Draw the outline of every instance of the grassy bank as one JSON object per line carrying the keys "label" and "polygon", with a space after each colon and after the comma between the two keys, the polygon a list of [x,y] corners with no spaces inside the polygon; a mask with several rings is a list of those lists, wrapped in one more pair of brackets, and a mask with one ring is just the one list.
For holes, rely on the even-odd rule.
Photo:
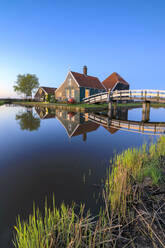
{"label": "grassy bank", "polygon": [[[107,103],[97,104],[88,104],[84,103],[76,104],[58,103],[39,102],[33,102],[23,101],[15,102],[14,100],[13,104],[17,104],[25,106],[37,106],[55,108],[60,107],[64,109],[76,109],[77,111],[80,110],[101,110],[109,108]],[[120,107],[142,107],[142,102],[130,102],[126,103],[117,103],[117,106]],[[151,107],[155,108],[164,107],[165,107],[165,103],[151,103]]]}
{"label": "grassy bank", "polygon": [[160,181],[161,181],[163,172],[162,173],[161,158],[165,156],[165,136],[158,139],[157,144],[152,144],[147,148],[146,144],[139,148],[133,148],[129,149],[118,155],[116,155],[112,163],[112,168],[110,168],[108,176],[106,182],[106,190],[108,203],[109,203],[111,208],[111,212],[114,212],[122,217],[126,216],[126,213],[128,209],[127,203],[129,202],[129,204],[140,199],[143,188],[143,184],[147,178],[148,182],[151,186],[155,186],[159,185]]}
{"label": "grassy bank", "polygon": [[116,155],[111,164],[105,180],[105,184],[102,190],[102,194],[104,201],[104,205],[98,216],[92,217],[89,212],[85,212],[83,206],[76,210],[75,206],[70,207],[63,204],[60,209],[57,209],[53,200],[53,208],[51,209],[45,205],[45,214],[43,217],[39,210],[34,210],[28,221],[22,221],[19,217],[15,229],[15,247],[20,248],[39,248],[86,247],[165,247],[165,237],[164,233],[165,227],[165,203],[163,177],[165,170],[165,137],[160,137],[156,144],[150,144],[148,148],[145,144],[140,149],[129,149],[120,154]]}
{"label": "grassy bank", "polygon": [[0,106],[4,105],[6,103],[4,101],[0,101]]}
{"label": "grassy bank", "polygon": [[45,107],[54,108],[58,108],[76,111],[83,111],[81,112],[93,110],[102,110],[107,108],[107,104],[106,103],[104,104],[87,104],[83,103],[79,104],[73,104],[59,103],[55,103],[39,102],[14,102],[12,103],[24,106],[30,106]]}

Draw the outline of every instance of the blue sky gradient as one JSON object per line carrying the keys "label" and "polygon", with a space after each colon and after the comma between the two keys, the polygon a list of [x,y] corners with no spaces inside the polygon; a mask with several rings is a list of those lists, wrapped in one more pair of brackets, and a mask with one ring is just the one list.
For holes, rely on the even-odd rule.
{"label": "blue sky gradient", "polygon": [[74,71],[81,72],[83,65],[88,65],[88,74],[96,76],[102,81],[113,72],[116,71],[130,83],[131,88],[165,89],[164,75],[165,65],[165,0],[120,0],[116,1],[108,0],[82,0],[32,0],[0,0],[0,97],[11,97],[16,95],[13,91],[13,85],[16,80],[18,74],[33,73],[37,75],[41,85],[53,87],[58,87],[64,80],[69,69]]}

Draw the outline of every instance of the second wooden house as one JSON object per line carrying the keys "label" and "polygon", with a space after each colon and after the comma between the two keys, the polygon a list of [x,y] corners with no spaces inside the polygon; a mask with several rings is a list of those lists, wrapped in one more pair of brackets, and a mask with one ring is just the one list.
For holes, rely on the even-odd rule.
{"label": "second wooden house", "polygon": [[47,87],[39,87],[39,88],[36,93],[34,97],[36,101],[44,102],[48,100],[47,99],[48,95],[50,95],[54,96],[55,94],[55,92],[57,88]]}
{"label": "second wooden house", "polygon": [[122,90],[129,90],[129,83],[122,78],[118,73],[114,72],[102,82],[103,86],[106,88],[106,92],[107,91],[111,90],[109,91]]}

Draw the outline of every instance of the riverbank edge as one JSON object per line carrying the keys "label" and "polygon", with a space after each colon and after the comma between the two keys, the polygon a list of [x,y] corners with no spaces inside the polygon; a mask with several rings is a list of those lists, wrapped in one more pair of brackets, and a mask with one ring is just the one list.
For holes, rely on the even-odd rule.
{"label": "riverbank edge", "polygon": [[[148,181],[148,175],[141,182],[141,193],[136,200],[136,201],[129,197],[129,209],[131,204],[132,210],[128,211],[124,218],[121,215],[119,219],[115,214],[110,212],[110,204],[105,188],[105,184],[103,187],[102,196],[105,201],[105,205],[104,209],[100,210],[99,216],[95,217],[91,216],[89,212],[84,213],[84,206],[80,206],[78,213],[75,210],[75,206],[69,207],[62,204],[60,209],[57,209],[53,199],[53,209],[48,209],[46,202],[45,207],[45,214],[44,219],[39,210],[34,209],[33,214],[29,216],[29,222],[22,222],[18,216],[16,229],[14,245],[18,248],[27,248],[26,244],[29,243],[31,248],[40,247],[40,248],[49,247],[119,247],[127,246],[132,247],[155,247],[164,247],[165,243],[165,240],[162,236],[165,218],[161,211],[165,212],[165,199],[160,197],[165,193],[161,194],[159,186],[152,184],[150,179],[146,184],[146,178]],[[142,163],[146,164],[146,154],[150,159],[151,154],[155,158],[156,166],[162,166],[165,172],[165,137],[161,136],[155,146],[151,144],[148,149],[148,155],[144,151],[145,156],[142,156]],[[139,150],[128,150],[120,155],[119,153],[120,158],[125,159],[123,154],[128,157],[128,156],[131,151],[135,153],[133,157],[136,161],[135,166],[138,164],[136,153],[141,151]],[[139,181],[133,175],[133,180],[129,181],[134,192],[137,191],[136,185],[139,185]],[[117,192],[122,183],[116,183],[117,189]],[[115,180],[114,176],[112,176],[111,180]],[[131,163],[134,163],[135,161],[131,159]],[[108,174],[106,180],[109,180]],[[130,165],[128,161],[128,169]],[[151,157],[151,162],[154,160]]]}
{"label": "riverbank edge", "polygon": [[108,109],[108,105],[106,104],[96,105],[78,104],[64,104],[54,103],[36,102],[13,102],[13,104],[23,106],[38,107],[53,108],[65,110],[79,112],[87,112],[102,111]]}
{"label": "riverbank edge", "polygon": [[[107,103],[103,104],[87,104],[83,103],[77,104],[67,104],[61,103],[63,104],[58,103],[54,103],[38,102],[18,102],[14,101],[13,104],[17,105],[35,107],[42,107],[51,108],[55,108],[72,111],[79,112],[91,112],[107,110],[108,109],[108,105]],[[128,103],[117,103],[117,106],[120,107],[142,107],[142,102],[132,102]],[[164,107],[165,107],[165,104],[163,103],[151,103],[151,107],[155,108]],[[114,105],[113,103],[112,105]]]}
{"label": "riverbank edge", "polygon": [[5,101],[0,101],[0,106],[4,105],[5,103]]}

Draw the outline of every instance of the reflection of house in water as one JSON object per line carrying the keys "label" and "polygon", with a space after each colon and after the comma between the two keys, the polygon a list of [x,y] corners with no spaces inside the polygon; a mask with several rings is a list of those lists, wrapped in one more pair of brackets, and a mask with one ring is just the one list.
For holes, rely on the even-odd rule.
{"label": "reflection of house in water", "polygon": [[58,110],[60,109],[56,110],[56,116],[65,129],[67,133],[70,138],[73,137],[81,135],[83,135],[83,140],[85,141],[87,138],[87,133],[89,132],[96,131],[99,127],[101,125],[92,122],[90,121],[86,118],[81,113],[67,112],[63,110]]}
{"label": "reflection of house in water", "polygon": [[42,107],[35,107],[35,109],[40,118],[43,119],[55,118],[56,117],[55,112],[55,110],[53,109]]}
{"label": "reflection of house in water", "polygon": [[110,134],[112,134],[116,133],[119,129],[112,127],[108,127],[110,128],[103,126]]}
{"label": "reflection of house in water", "polygon": [[80,124],[72,134],[72,137],[81,135],[82,133],[83,137],[83,141],[86,141],[87,137],[87,133],[89,132],[96,131],[99,127],[101,125],[99,125],[95,123],[93,123],[89,121],[86,121],[88,122],[84,122],[83,124]]}

